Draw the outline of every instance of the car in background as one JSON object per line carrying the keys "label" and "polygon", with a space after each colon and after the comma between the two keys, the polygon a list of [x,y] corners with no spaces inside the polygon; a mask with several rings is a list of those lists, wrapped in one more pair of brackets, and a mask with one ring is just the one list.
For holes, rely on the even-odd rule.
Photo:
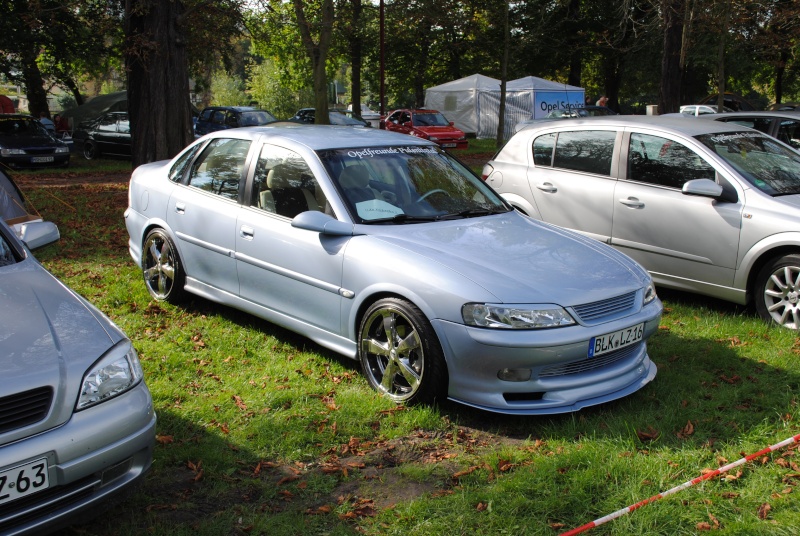
{"label": "car in background", "polygon": [[70,150],[67,144],[58,139],[43,126],[39,121],[28,115],[22,114],[0,114],[0,162],[12,168],[29,168],[63,166],[68,166],[70,159]]}
{"label": "car in background", "polygon": [[761,318],[792,329],[800,329],[800,154],[764,134],[736,124],[677,117],[645,116],[616,116],[534,124],[516,134],[484,168],[483,177],[509,202],[530,217],[576,231],[619,249],[646,267],[660,286],[703,294],[741,304],[753,303]]}
{"label": "car in background", "polygon": [[398,404],[430,403],[447,398],[478,408],[509,414],[561,413],[619,398],[638,390],[653,379],[657,369],[648,357],[646,340],[658,327],[662,308],[646,271],[626,256],[586,238],[527,218],[515,211],[479,178],[433,142],[385,131],[337,126],[292,124],[215,132],[194,142],[172,160],[142,165],[133,171],[125,217],[131,257],[141,270],[145,284],[153,299],[177,303],[189,293],[242,310],[296,332],[329,349],[360,362],[368,385]]}
{"label": "car in background", "polygon": [[[696,116],[712,114],[719,114],[717,105],[706,105],[696,104],[694,105],[686,105],[680,106],[679,111],[680,114],[691,116]],[[724,113],[731,112],[734,110],[724,107]]]}
{"label": "car in background", "polygon": [[733,123],[760,131],[789,145],[796,150],[800,150],[800,111],[752,111],[748,112],[736,112],[704,116],[704,119]]}
{"label": "car in background", "polygon": [[195,136],[199,137],[208,133],[233,128],[237,128],[251,126],[262,126],[277,121],[274,115],[267,111],[252,107],[238,106],[210,106],[203,109],[198,117],[194,127],[195,129]]}
{"label": "car in background", "polygon": [[104,155],[131,157],[132,151],[131,130],[128,112],[110,112],[92,120],[81,123],[74,133],[73,139],[82,149],[82,153],[88,161]]}
{"label": "car in background", "polygon": [[766,109],[769,111],[789,111],[798,109],[800,106],[800,102],[786,102],[784,103],[775,103],[771,105]]}
{"label": "car in background", "polygon": [[129,339],[110,319],[48,272],[33,256],[29,250],[54,242],[60,235],[52,222],[27,222],[24,235],[26,242],[21,242],[4,222],[0,221],[0,295],[4,304],[0,311],[0,492],[0,534],[43,534],[72,523],[84,522],[99,511],[102,504],[137,485],[152,464],[156,417],[137,354]]}
{"label": "car in background", "polygon": [[554,110],[549,113],[543,118],[536,119],[532,116],[530,119],[521,121],[515,124],[513,131],[515,133],[532,124],[544,121],[549,121],[563,119],[571,119],[585,117],[618,115],[616,112],[605,106],[592,105],[590,106],[577,107],[566,109],[560,109]]}
{"label": "car in background", "polygon": [[[369,122],[347,115],[345,111],[335,110],[329,110],[329,124],[334,125],[360,127],[370,127]],[[314,124],[316,116],[315,108],[303,108],[297,111],[295,115],[286,121],[305,124]]]}
{"label": "car in background", "polygon": [[420,109],[401,109],[390,112],[379,124],[382,129],[409,135],[432,141],[444,148],[464,149],[468,147],[468,142],[463,131],[455,127],[453,122],[448,121],[444,115],[436,110]]}

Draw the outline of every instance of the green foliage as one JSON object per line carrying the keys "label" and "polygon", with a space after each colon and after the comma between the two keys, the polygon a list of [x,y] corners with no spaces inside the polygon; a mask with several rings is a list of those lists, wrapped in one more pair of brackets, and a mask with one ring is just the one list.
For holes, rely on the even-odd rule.
{"label": "green foliage", "polygon": [[[247,91],[252,99],[258,102],[259,106],[271,112],[276,118],[283,119],[291,117],[299,109],[305,106],[309,106],[312,101],[311,93],[307,90],[298,92],[290,89],[289,84],[283,81],[284,72],[278,69],[272,60],[268,59],[259,64],[251,63],[248,67]],[[298,94],[305,94],[305,96],[298,97]]]}
{"label": "green foliage", "polygon": [[213,99],[212,104],[219,106],[233,106],[248,105],[250,100],[244,90],[243,82],[239,79],[234,77],[223,71],[218,71],[211,77],[211,91],[213,95]]}

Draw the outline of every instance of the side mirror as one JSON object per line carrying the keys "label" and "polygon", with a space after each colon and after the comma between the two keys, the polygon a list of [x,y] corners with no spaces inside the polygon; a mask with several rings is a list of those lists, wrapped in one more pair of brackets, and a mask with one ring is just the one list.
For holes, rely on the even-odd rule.
{"label": "side mirror", "polygon": [[333,236],[354,236],[354,225],[337,220],[322,212],[316,211],[306,211],[297,215],[292,221],[291,225],[296,228],[312,231]]}
{"label": "side mirror", "polygon": [[725,193],[723,187],[713,180],[707,179],[696,179],[685,182],[682,188],[682,194],[689,195],[707,197],[723,200],[730,200],[728,195],[722,195]]}
{"label": "side mirror", "polygon": [[454,122],[452,121],[450,121],[449,124],[451,127],[454,126]]}
{"label": "side mirror", "polygon": [[59,240],[60,236],[59,230],[54,223],[45,221],[31,222],[20,224],[17,232],[19,237],[31,251],[50,244]]}

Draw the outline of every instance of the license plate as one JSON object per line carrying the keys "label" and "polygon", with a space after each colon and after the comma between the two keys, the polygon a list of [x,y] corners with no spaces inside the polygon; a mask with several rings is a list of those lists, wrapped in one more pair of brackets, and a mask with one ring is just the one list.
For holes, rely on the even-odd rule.
{"label": "license plate", "polygon": [[594,357],[623,348],[641,341],[643,337],[643,331],[644,323],[640,324],[601,336],[595,337],[590,340],[588,353],[588,357]]}
{"label": "license plate", "polygon": [[446,143],[441,145],[443,146],[441,147],[446,148],[453,148],[457,146],[457,144],[453,143]]}
{"label": "license plate", "polygon": [[49,487],[47,460],[44,458],[0,472],[0,504],[4,504],[46,489]]}
{"label": "license plate", "polygon": [[42,163],[51,162],[55,161],[53,156],[41,156],[39,157],[32,157],[31,160],[32,163]]}

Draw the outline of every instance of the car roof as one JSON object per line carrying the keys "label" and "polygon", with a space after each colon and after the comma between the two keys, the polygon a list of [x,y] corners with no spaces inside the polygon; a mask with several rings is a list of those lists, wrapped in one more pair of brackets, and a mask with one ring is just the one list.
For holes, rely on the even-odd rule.
{"label": "car roof", "polygon": [[535,122],[522,128],[519,132],[531,132],[532,130],[549,129],[574,130],[578,127],[606,127],[621,128],[634,126],[639,127],[655,127],[664,131],[687,136],[694,136],[712,133],[741,131],[742,125],[730,125],[721,122],[699,121],[693,116],[684,116],[680,115],[661,116],[649,116],[645,115],[629,116],[600,116],[570,119],[569,121],[557,121]]}
{"label": "car roof", "polygon": [[717,120],[729,118],[744,117],[767,117],[800,119],[800,110],[769,110],[765,111],[750,111],[728,112],[721,114],[716,114],[716,117],[712,116],[704,116],[705,119],[715,119]]}
{"label": "car roof", "polygon": [[349,126],[300,124],[291,122],[280,122],[262,126],[246,127],[216,131],[205,136],[228,138],[232,137],[256,140],[261,137],[290,140],[308,147],[313,150],[386,146],[437,146],[432,142],[404,134],[374,129],[355,129]]}

